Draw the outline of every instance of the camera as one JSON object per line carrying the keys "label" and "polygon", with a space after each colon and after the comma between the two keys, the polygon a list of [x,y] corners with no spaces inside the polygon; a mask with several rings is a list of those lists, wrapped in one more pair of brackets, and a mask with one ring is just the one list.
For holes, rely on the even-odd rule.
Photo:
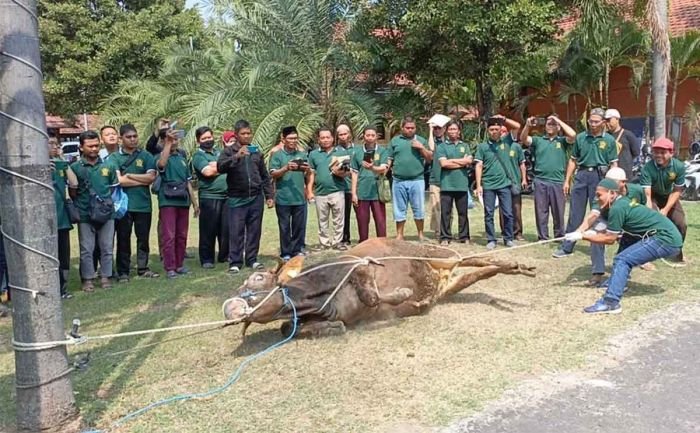
{"label": "camera", "polygon": [[305,160],[301,158],[297,158],[290,161],[291,162],[296,164],[297,166],[297,168],[293,171],[303,171],[304,169],[308,164]]}
{"label": "camera", "polygon": [[344,160],[340,165],[340,170],[345,171],[350,171],[351,167],[350,161],[348,160]]}

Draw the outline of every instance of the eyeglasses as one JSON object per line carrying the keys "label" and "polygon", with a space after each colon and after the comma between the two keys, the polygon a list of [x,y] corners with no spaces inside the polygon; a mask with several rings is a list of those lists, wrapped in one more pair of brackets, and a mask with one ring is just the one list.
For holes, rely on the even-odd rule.
{"label": "eyeglasses", "polygon": [[593,126],[598,125],[604,122],[603,120],[598,120],[588,119],[588,124]]}

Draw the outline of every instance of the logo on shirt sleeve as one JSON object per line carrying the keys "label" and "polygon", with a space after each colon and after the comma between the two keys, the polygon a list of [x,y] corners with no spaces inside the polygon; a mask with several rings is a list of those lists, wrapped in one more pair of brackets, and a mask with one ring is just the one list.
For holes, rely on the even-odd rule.
{"label": "logo on shirt sleeve", "polygon": [[139,168],[143,168],[144,161],[141,159],[137,159],[135,162],[136,166]]}

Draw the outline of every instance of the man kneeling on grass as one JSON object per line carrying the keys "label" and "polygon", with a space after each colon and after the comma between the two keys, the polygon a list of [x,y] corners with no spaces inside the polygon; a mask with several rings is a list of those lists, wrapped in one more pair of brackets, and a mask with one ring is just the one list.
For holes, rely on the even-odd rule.
{"label": "man kneeling on grass", "polygon": [[621,313],[620,302],[632,268],[657,259],[674,257],[678,255],[683,245],[681,234],[669,219],[658,213],[621,194],[618,183],[611,179],[604,179],[597,185],[596,197],[602,211],[608,209],[608,224],[606,232],[587,231],[583,233],[577,231],[566,234],[566,239],[573,242],[583,239],[599,244],[614,244],[623,233],[640,238],[642,240],[628,247],[615,256],[608,287],[603,297],[593,305],[583,309],[587,313]]}

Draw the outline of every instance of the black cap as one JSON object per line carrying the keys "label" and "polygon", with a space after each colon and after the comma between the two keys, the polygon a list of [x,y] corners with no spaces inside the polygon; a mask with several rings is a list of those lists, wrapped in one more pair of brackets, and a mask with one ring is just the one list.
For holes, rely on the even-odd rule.
{"label": "black cap", "polygon": [[490,127],[495,125],[502,126],[503,126],[504,122],[504,119],[499,117],[489,117],[487,121],[487,127]]}

